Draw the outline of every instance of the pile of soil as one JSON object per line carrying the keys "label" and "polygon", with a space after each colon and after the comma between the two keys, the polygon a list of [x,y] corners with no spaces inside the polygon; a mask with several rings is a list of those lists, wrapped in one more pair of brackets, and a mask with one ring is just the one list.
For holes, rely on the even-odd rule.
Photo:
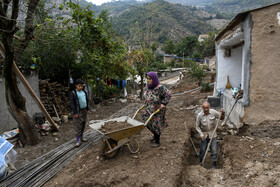
{"label": "pile of soil", "polygon": [[[240,130],[239,136],[229,135],[223,135],[223,130],[218,133],[219,140],[218,142],[219,152],[218,157],[219,161],[217,170],[207,169],[211,167],[211,158],[207,157],[208,163],[208,167],[204,168],[200,166],[198,162],[194,160],[194,152],[190,146],[186,154],[189,161],[184,167],[181,185],[184,186],[253,186],[279,186],[280,182],[280,136],[276,137],[271,131],[280,128],[280,123],[273,121],[269,122],[267,121],[259,126],[246,126],[241,129]],[[198,142],[195,146],[199,147]]]}
{"label": "pile of soil", "polygon": [[123,129],[126,128],[131,127],[131,123],[130,125],[127,121],[122,122],[112,121],[108,122],[107,121],[104,125],[103,124],[99,130],[103,133],[106,133],[111,132],[117,130]]}

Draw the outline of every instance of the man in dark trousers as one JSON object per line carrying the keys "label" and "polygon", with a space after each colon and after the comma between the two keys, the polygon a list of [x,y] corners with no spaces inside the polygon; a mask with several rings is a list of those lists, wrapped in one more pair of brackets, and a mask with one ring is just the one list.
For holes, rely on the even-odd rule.
{"label": "man in dark trousers", "polygon": [[73,124],[77,142],[76,141],[75,147],[79,147],[81,143],[81,141],[85,142],[88,140],[83,137],[83,135],[86,123],[87,117],[87,113],[89,113],[88,100],[87,94],[83,89],[84,85],[84,81],[81,79],[77,79],[75,83],[76,88],[75,90],[71,92],[70,98],[71,106],[73,113]]}
{"label": "man in dark trousers", "polygon": [[[197,117],[196,124],[196,129],[200,136],[200,161],[201,163],[204,156],[209,142],[216,125],[216,120],[219,120],[219,115],[221,120],[225,119],[224,118],[224,110],[222,109],[219,111],[222,113],[220,113],[213,109],[210,109],[210,105],[208,102],[204,102],[202,106],[203,111],[200,112]],[[217,134],[215,131],[213,138],[211,145],[210,144],[211,157],[213,161],[212,168],[215,169],[217,164],[218,154],[217,138]]]}

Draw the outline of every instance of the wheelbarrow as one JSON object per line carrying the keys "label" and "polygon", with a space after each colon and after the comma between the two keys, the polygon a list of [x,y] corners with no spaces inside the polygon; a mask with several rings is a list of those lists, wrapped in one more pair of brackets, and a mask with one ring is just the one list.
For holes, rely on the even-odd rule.
{"label": "wheelbarrow", "polygon": [[[121,116],[121,117],[108,120],[104,120],[94,121],[90,124],[90,127],[98,131],[103,137],[102,136],[103,145],[101,149],[101,153],[104,158],[109,159],[116,157],[119,152],[121,147],[125,145],[127,145],[131,153],[136,153],[138,152],[140,148],[139,143],[135,140],[137,144],[137,148],[134,152],[131,148],[129,144],[131,143],[132,139],[132,137],[139,134],[146,126],[155,114],[156,114],[161,110],[159,109],[150,115],[150,116],[145,123],[140,122],[136,120],[135,119],[135,118],[139,112],[141,110],[145,108],[145,106],[142,106],[141,108],[137,110],[133,117],[131,118],[127,116]],[[132,126],[130,127],[119,129],[109,132],[104,133],[100,131],[101,127],[106,123],[113,121],[122,122],[126,121]]]}

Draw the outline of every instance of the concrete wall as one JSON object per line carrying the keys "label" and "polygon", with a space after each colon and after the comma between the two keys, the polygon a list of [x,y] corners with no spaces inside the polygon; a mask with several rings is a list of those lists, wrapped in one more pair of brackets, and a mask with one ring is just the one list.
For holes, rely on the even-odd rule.
{"label": "concrete wall", "polygon": [[250,72],[251,66],[251,33],[253,24],[252,21],[250,13],[243,22],[242,25],[243,30],[244,34],[244,44],[242,54],[242,73],[241,88],[243,91],[243,98],[240,100],[243,106],[248,106],[250,101],[249,94],[250,81],[251,71]]}
{"label": "concrete wall", "polygon": [[[231,124],[235,127],[238,128],[242,126],[241,121],[244,116],[244,108],[242,104],[242,102],[238,101],[233,109],[229,118],[229,124]],[[223,107],[225,111],[227,117],[232,108],[235,102],[235,101],[232,97],[232,93],[233,92],[229,91],[225,93],[224,93],[222,97],[223,103]]]}
{"label": "concrete wall", "polygon": [[[236,29],[232,31],[227,33],[221,40],[216,43],[217,61],[217,81],[215,85],[215,90],[214,94],[217,95],[218,91],[225,88],[227,81],[227,75],[229,75],[229,79],[232,86],[240,88],[240,83],[243,91],[243,98],[239,100],[233,110],[229,119],[230,123],[237,127],[240,127],[240,122],[244,115],[244,107],[248,106],[250,101],[249,94],[250,78],[251,56],[251,39],[252,21],[249,13],[248,15],[240,24],[236,26]],[[232,92],[229,90],[223,95],[222,100],[223,107],[225,111],[228,115],[235,101],[232,97]],[[232,52],[231,57],[224,57],[224,51],[226,47],[230,48],[236,44],[244,40],[243,46],[233,49]]]}
{"label": "concrete wall", "polygon": [[252,36],[252,44],[251,48],[252,58],[251,72],[250,87],[250,106],[245,109],[245,114],[244,121],[248,123],[255,123],[257,124],[265,120],[276,120],[280,119],[279,111],[278,106],[280,102],[280,94],[279,90],[280,84],[280,78],[279,74],[280,70],[280,26],[279,19],[280,5],[275,5],[267,8],[254,11],[251,14],[253,23]]}
{"label": "concrete wall", "polygon": [[[4,132],[12,129],[18,127],[17,123],[12,116],[9,111],[7,107],[6,99],[5,94],[5,81],[3,77],[4,76],[0,74],[0,104],[1,102],[0,109],[0,120],[1,118],[0,125],[0,134]],[[36,103],[33,99],[20,81],[18,81],[19,90],[20,90],[22,94],[26,99],[26,105],[27,111],[31,118],[36,113],[40,112],[40,110]],[[30,75],[25,76],[25,77],[37,95],[38,97],[39,95],[39,88],[38,75],[36,71],[32,71]]]}

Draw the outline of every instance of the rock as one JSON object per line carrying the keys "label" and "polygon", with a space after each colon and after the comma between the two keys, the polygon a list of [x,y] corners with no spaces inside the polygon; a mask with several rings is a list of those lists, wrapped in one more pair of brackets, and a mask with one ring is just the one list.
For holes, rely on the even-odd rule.
{"label": "rock", "polygon": [[55,132],[51,134],[54,136],[57,136],[57,133]]}
{"label": "rock", "polygon": [[52,119],[53,119],[55,123],[60,123],[61,121],[62,120],[58,117],[52,117]]}
{"label": "rock", "polygon": [[57,142],[58,142],[58,138],[55,138],[54,141]]}
{"label": "rock", "polygon": [[280,142],[277,142],[272,145],[276,146],[279,146],[280,144]]}
{"label": "rock", "polygon": [[127,103],[127,99],[119,99],[121,103]]}
{"label": "rock", "polygon": [[140,158],[138,156],[134,155],[132,155],[132,158],[136,159]]}

